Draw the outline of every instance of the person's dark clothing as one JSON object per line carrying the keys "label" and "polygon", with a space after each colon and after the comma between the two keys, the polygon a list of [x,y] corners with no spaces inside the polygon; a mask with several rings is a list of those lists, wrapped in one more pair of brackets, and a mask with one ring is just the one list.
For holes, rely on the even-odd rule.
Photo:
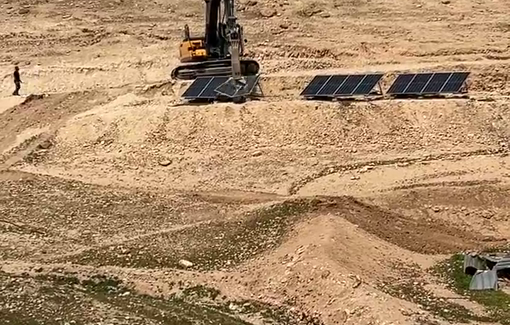
{"label": "person's dark clothing", "polygon": [[15,71],[14,74],[14,79],[15,87],[16,87],[14,92],[13,95],[15,96],[19,96],[19,91],[21,87],[21,81],[19,71]]}

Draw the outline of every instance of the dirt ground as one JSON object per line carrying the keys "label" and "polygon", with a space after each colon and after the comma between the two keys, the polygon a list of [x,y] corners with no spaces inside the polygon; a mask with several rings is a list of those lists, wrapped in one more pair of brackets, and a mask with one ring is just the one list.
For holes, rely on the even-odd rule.
{"label": "dirt ground", "polygon": [[[472,323],[489,324],[484,307],[458,296],[427,270],[453,253],[505,245],[510,235],[510,156],[510,59],[508,1],[428,0],[364,0],[238,1],[239,18],[246,32],[248,55],[258,60],[262,68],[261,85],[265,98],[241,104],[189,105],[179,97],[189,83],[170,81],[170,72],[178,63],[178,46],[186,23],[196,35],[203,32],[203,1],[156,0],[144,2],[132,1],[4,0],[0,2],[0,98],[0,317],[5,324],[364,324],[460,324],[472,313]],[[385,72],[383,83],[387,88],[398,72],[469,70],[469,99],[389,100],[350,103],[305,101],[298,95],[315,74],[330,72]],[[13,97],[12,69],[18,63],[23,83],[20,97]]]}

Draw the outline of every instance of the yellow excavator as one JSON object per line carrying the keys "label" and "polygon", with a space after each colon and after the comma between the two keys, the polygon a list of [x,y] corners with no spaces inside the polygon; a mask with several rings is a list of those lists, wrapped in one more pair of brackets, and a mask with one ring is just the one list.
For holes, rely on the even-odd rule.
{"label": "yellow excavator", "polygon": [[253,76],[258,74],[260,69],[259,63],[253,59],[243,58],[244,50],[243,28],[237,22],[234,0],[204,0],[206,9],[205,36],[201,37],[192,37],[187,24],[184,29],[184,38],[180,45],[179,51],[181,64],[172,70],[171,77],[177,80],[192,80],[204,76],[232,76],[236,77]]}

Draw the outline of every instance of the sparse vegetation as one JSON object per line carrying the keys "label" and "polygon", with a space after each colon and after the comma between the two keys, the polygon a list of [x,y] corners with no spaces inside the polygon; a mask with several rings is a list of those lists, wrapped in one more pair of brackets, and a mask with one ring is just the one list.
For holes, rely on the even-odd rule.
{"label": "sparse vegetation", "polygon": [[420,305],[423,309],[428,311],[437,316],[449,321],[454,321],[462,323],[468,323],[472,320],[481,320],[483,319],[475,315],[468,309],[458,304],[450,302],[436,296],[431,292],[425,289],[420,283],[416,283],[411,277],[407,279],[390,279],[381,287],[381,290],[395,297],[409,301]]}
{"label": "sparse vegetation", "polygon": [[493,291],[489,290],[479,291],[475,291],[469,290],[469,285],[471,280],[471,276],[465,274],[463,270],[463,256],[460,254],[456,254],[438,265],[432,270],[437,274],[447,283],[449,287],[459,294],[465,296],[487,308],[488,316],[487,321],[494,322],[498,322],[504,325],[510,325],[510,295],[502,291]]}
{"label": "sparse vegetation", "polygon": [[[77,324],[93,322],[94,316],[86,313],[87,309],[94,310],[98,305],[109,310],[112,321],[120,317],[129,317],[134,320],[143,320],[143,324],[191,325],[197,324],[251,325],[251,322],[240,318],[263,319],[265,324],[301,324],[301,314],[293,313],[283,306],[274,306],[251,300],[238,301],[225,299],[216,299],[222,294],[219,290],[201,285],[187,288],[166,298],[162,298],[139,294],[131,290],[118,278],[104,275],[94,275],[81,280],[73,275],[61,274],[48,274],[31,277],[29,275],[15,276],[0,272],[0,285],[4,290],[4,294],[0,299],[0,304],[9,307],[0,310],[3,322],[10,325],[36,325],[43,319],[45,324],[54,325],[61,324],[62,320]],[[9,295],[18,291],[22,287],[28,288],[39,296],[45,297],[35,302],[20,302],[16,295]],[[60,306],[56,310],[54,306]]]}
{"label": "sparse vegetation", "polygon": [[[318,200],[302,199],[281,203],[251,212],[240,221],[217,221],[208,224],[204,224],[170,233],[158,234],[142,240],[135,240],[119,245],[115,245],[90,250],[71,258],[72,262],[97,265],[114,265],[134,267],[147,267],[154,268],[161,267],[184,268],[178,263],[182,259],[193,262],[191,269],[200,270],[209,270],[233,267],[261,253],[279,246],[290,226],[300,220],[302,215],[317,207]],[[181,244],[186,242],[186,248]],[[56,260],[60,263],[65,260]]]}

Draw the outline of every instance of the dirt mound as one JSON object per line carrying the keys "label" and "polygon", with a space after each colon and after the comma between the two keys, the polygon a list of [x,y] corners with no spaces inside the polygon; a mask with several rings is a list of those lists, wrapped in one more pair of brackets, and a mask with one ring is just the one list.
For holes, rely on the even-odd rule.
{"label": "dirt mound", "polygon": [[[219,285],[233,291],[260,297],[266,301],[277,302],[285,301],[317,315],[327,324],[371,324],[379,322],[414,323],[424,320],[442,322],[444,317],[455,318],[457,313],[468,312],[465,308],[454,302],[445,301],[443,292],[438,296],[431,292],[427,292],[422,286],[434,284],[434,280],[427,277],[424,270],[435,262],[435,257],[417,254],[388,242],[385,236],[376,236],[370,232],[380,235],[380,231],[347,221],[352,214],[368,220],[377,218],[376,213],[366,213],[374,209],[346,198],[340,199],[338,210],[326,210],[318,212],[314,218],[310,218],[296,226],[281,247],[241,266],[233,280],[224,277]],[[413,288],[413,292],[421,299],[437,302],[436,307],[425,311],[392,291],[402,289],[404,284]],[[441,246],[441,235],[421,234],[423,235],[415,247],[425,244],[425,238],[429,237],[434,244]],[[390,223],[386,229],[388,233],[399,233],[399,238],[405,238],[407,231],[396,227]],[[412,233],[414,225],[409,225],[407,232]],[[358,211],[362,206],[369,211]],[[389,239],[398,244],[395,237]],[[417,238],[408,238],[409,243]],[[388,284],[387,279],[396,279]]]}
{"label": "dirt mound", "polygon": [[4,160],[13,154],[17,147],[21,145],[26,147],[30,141],[36,139],[45,133],[51,134],[57,130],[67,119],[80,112],[88,110],[92,106],[108,100],[108,95],[96,92],[77,93],[43,96],[29,96],[21,103],[4,111],[0,116],[0,127],[3,131],[0,137],[0,151],[2,151]]}

